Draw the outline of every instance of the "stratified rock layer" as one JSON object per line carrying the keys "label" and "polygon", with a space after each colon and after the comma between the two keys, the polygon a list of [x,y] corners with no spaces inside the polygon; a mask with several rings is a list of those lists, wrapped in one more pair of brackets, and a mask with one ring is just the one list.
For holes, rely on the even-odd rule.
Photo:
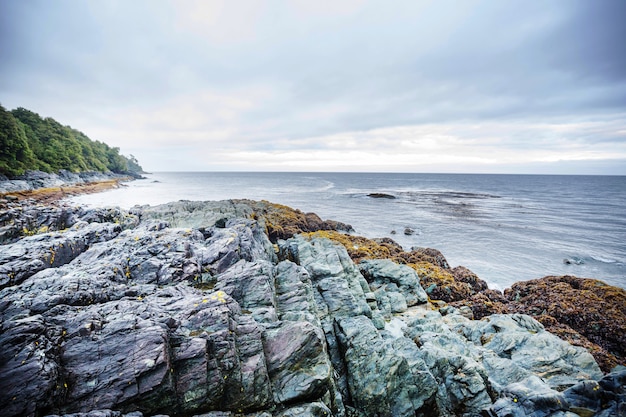
{"label": "stratified rock layer", "polygon": [[[272,216],[289,208],[242,200],[219,202],[179,202],[156,207],[141,207],[115,216],[81,215],[68,230],[46,231],[3,245],[0,269],[5,276],[0,294],[0,408],[6,416],[72,415],[77,417],[204,416],[208,417],[381,416],[571,415],[569,411],[618,412],[624,407],[624,371],[604,377],[591,355],[583,348],[573,346],[545,331],[543,325],[527,315],[493,315],[483,320],[471,320],[471,310],[447,306],[436,311],[430,303],[419,270],[384,259],[370,259],[356,266],[345,247],[323,237],[295,235],[273,244],[269,237],[280,238]],[[481,291],[480,281],[467,270],[451,270],[440,252],[420,249],[408,257],[444,270],[474,293]],[[314,217],[302,213],[307,228],[345,227],[338,223],[309,220]],[[49,257],[50,247],[56,248],[54,261]],[[33,268],[28,267],[30,253],[34,259]],[[283,233],[293,232],[282,224]]]}

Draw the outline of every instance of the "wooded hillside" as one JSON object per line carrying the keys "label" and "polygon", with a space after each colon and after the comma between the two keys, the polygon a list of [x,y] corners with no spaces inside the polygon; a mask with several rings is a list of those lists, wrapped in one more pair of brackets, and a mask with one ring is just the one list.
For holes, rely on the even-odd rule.
{"label": "wooded hillside", "polygon": [[101,141],[93,141],[83,133],[68,126],[64,126],[52,118],[43,118],[38,114],[20,107],[12,111],[8,111],[0,105],[0,174],[12,177],[22,174],[25,170],[39,170],[47,172],[57,172],[62,169],[74,172],[92,171],[124,173],[131,172],[143,172],[135,157],[125,157],[119,153],[119,148],[109,146]]}

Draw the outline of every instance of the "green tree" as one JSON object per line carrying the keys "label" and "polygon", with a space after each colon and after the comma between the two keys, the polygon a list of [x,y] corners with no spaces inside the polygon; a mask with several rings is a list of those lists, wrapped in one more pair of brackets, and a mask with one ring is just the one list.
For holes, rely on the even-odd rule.
{"label": "green tree", "polygon": [[34,165],[34,155],[28,144],[24,129],[20,122],[13,117],[13,115],[0,105],[0,173],[11,177],[17,175],[21,174],[27,169]]}
{"label": "green tree", "polygon": [[[112,148],[102,142],[91,140],[83,133],[68,126],[64,126],[52,118],[43,118],[38,114],[20,107],[10,112],[3,111],[8,122],[7,127],[3,129],[12,134],[5,134],[7,143],[2,149],[6,154],[2,156],[3,165],[2,171],[9,175],[21,172],[25,169],[37,169],[49,172],[55,172],[61,169],[77,172],[90,170],[103,172],[110,171],[119,173],[143,171],[135,157],[127,158],[119,153],[119,148]],[[17,125],[17,131],[12,130],[9,125],[12,119]],[[19,152],[22,159],[14,159]],[[22,161],[20,165],[13,161]]]}

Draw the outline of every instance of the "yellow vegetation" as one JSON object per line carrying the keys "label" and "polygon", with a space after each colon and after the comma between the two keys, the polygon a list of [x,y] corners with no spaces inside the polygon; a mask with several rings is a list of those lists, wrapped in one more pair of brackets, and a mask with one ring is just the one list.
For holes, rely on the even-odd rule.
{"label": "yellow vegetation", "polygon": [[364,237],[349,235],[333,231],[315,231],[317,232],[304,233],[301,235],[308,239],[315,238],[326,238],[341,244],[345,247],[351,259],[356,263],[364,259],[395,259],[389,247]]}

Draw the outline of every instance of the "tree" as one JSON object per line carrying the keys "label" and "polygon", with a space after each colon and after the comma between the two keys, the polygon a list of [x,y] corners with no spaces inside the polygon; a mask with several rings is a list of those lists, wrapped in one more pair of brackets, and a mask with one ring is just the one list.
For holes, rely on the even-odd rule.
{"label": "tree", "polygon": [[10,177],[21,174],[35,163],[34,156],[29,146],[23,127],[19,121],[15,119],[11,113],[6,111],[0,104],[0,173]]}
{"label": "tree", "polygon": [[119,153],[119,148],[112,148],[102,142],[91,140],[83,133],[68,126],[64,126],[52,118],[43,118],[38,114],[21,107],[8,112],[2,108],[3,116],[3,133],[2,154],[0,158],[0,172],[10,176],[20,173],[27,169],[36,169],[52,172],[64,169],[76,172],[85,171],[110,171],[119,173],[143,171],[135,157],[127,158]]}

